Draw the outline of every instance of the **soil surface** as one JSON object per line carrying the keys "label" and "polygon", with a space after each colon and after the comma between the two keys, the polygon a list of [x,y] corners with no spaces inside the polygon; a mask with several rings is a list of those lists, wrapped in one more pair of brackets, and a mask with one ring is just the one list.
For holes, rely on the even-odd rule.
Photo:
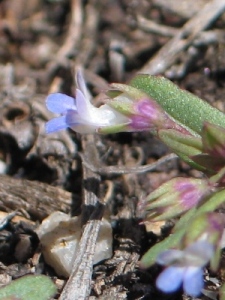
{"label": "soil surface", "polygon": [[[224,111],[225,77],[225,5],[223,0],[218,8],[218,1],[200,0],[180,0],[177,6],[177,0],[1,0],[0,5],[0,188],[0,212],[2,216],[0,226],[0,286],[27,274],[46,274],[56,283],[58,292],[54,299],[58,299],[68,279],[59,276],[44,260],[40,243],[35,230],[45,217],[57,210],[74,216],[82,213],[84,228],[95,210],[95,220],[99,220],[103,214],[111,222],[113,229],[113,257],[91,267],[91,261],[87,259],[91,281],[86,283],[87,293],[78,299],[192,299],[183,294],[181,290],[174,294],[166,295],[156,289],[155,280],[161,269],[156,265],[144,271],[138,267],[138,261],[149,248],[168,234],[176,220],[148,226],[143,225],[144,213],[142,208],[145,197],[162,183],[177,176],[202,176],[198,172],[176,159],[160,165],[152,171],[138,174],[133,173],[123,174],[116,170],[150,164],[170,153],[164,145],[148,133],[123,133],[104,136],[82,136],[70,130],[46,135],[43,125],[54,116],[45,108],[45,98],[49,93],[60,92],[73,96],[75,89],[74,73],[77,67],[82,67],[89,88],[93,96],[101,95],[93,99],[96,105],[100,105],[110,82],[126,83],[138,73],[166,76],[182,88],[188,90]],[[206,274],[206,292],[199,299],[216,299],[218,289],[224,278],[223,259],[218,274]],[[98,208],[88,193],[95,188],[99,202],[104,202],[105,209]],[[78,285],[84,286],[83,279],[76,274]],[[95,166],[95,173],[86,167],[90,163]],[[82,162],[82,157],[89,158],[86,166]],[[106,166],[115,166],[114,171]],[[163,62],[159,68],[157,62]],[[103,168],[98,172],[99,165]],[[207,12],[207,5],[211,5]]]}

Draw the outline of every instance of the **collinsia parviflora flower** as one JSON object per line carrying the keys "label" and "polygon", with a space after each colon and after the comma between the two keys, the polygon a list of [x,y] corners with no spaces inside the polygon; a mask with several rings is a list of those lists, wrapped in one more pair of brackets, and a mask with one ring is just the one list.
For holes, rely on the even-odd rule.
{"label": "collinsia parviflora flower", "polygon": [[203,267],[207,265],[210,261],[211,268],[215,271],[217,269],[219,261],[220,245],[221,238],[225,223],[224,217],[221,213],[205,212],[193,217],[190,221],[190,225],[187,232],[180,243],[184,246],[183,250],[172,249],[164,251],[158,255],[156,262],[162,265],[167,266],[158,277],[156,281],[157,287],[164,292],[174,292],[180,288],[182,284],[185,292],[189,295],[194,297],[199,295],[203,286]]}
{"label": "collinsia parviflora flower", "polygon": [[156,281],[156,285],[162,292],[169,293],[177,291],[183,284],[183,288],[186,294],[194,297],[199,296],[204,285],[203,278],[203,268],[209,261],[213,255],[214,251],[214,246],[205,240],[199,240],[189,246],[183,250],[177,250],[175,249],[167,250],[159,254],[157,258],[157,263],[162,265],[167,266],[158,277]]}
{"label": "collinsia parviflora flower", "polygon": [[[219,264],[221,248],[221,239],[223,234],[225,223],[225,219],[223,213],[212,212],[202,212],[204,213],[199,213],[193,217],[190,221],[190,226],[189,224],[188,230],[183,237],[181,242],[183,246],[187,246],[193,243],[197,240],[204,240],[213,245],[214,249],[214,253],[210,260],[210,266],[213,271],[217,270]],[[204,211],[204,207],[202,207],[203,211]]]}
{"label": "collinsia parviflora flower", "polygon": [[77,88],[76,91],[76,99],[60,93],[50,94],[46,100],[46,105],[49,111],[62,115],[58,117],[51,120],[46,123],[46,132],[49,133],[58,131],[63,129],[70,128],[79,133],[85,134],[88,133],[93,133],[99,129],[110,126],[112,127],[121,124],[125,124],[129,123],[129,119],[118,112],[106,104],[98,108],[95,107],[91,104],[90,99],[81,71],[78,71],[76,75]]}

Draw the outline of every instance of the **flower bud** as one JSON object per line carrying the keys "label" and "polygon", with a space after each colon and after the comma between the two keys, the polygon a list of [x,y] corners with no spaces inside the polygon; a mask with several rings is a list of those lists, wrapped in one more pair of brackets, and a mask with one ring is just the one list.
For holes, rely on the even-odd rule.
{"label": "flower bud", "polygon": [[163,184],[157,189],[148,196],[146,202],[147,218],[154,221],[158,221],[171,218],[176,217],[182,214],[188,210],[198,205],[201,200],[211,192],[213,186],[208,180],[204,179],[184,178],[178,177],[167,182]]}

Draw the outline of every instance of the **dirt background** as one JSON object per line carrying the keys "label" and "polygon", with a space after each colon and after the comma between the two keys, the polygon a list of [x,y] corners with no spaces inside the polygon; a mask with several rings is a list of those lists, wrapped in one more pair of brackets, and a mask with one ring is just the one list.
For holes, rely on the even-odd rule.
{"label": "dirt background", "polygon": [[[107,195],[105,214],[112,223],[113,229],[113,257],[97,265],[92,269],[90,260],[88,261],[90,282],[85,283],[75,274],[80,286],[87,285],[87,293],[78,299],[190,299],[179,291],[175,294],[165,295],[156,290],[154,282],[161,269],[156,265],[147,270],[138,269],[138,261],[149,248],[168,234],[175,221],[147,226],[141,224],[144,218],[143,203],[146,196],[163,182],[178,175],[185,176],[200,176],[202,175],[178,160],[172,160],[166,164],[160,164],[155,170],[137,174],[116,174],[119,168],[137,167],[150,164],[169,153],[168,149],[148,133],[124,133],[105,136],[83,137],[69,130],[47,136],[44,131],[44,123],[53,116],[46,110],[44,100],[49,93],[60,91],[73,96],[75,89],[74,74],[77,67],[82,66],[91,93],[95,96],[105,91],[110,82],[126,83],[138,73],[161,74],[172,80],[181,87],[194,93],[224,112],[225,44],[225,1],[191,0],[170,0],[91,0],[87,1],[75,0],[0,0],[0,174],[0,209],[2,215],[0,225],[0,282],[2,286],[17,278],[29,274],[48,274],[58,287],[58,293],[54,299],[58,299],[66,282],[65,278],[58,276],[44,261],[40,244],[34,231],[43,219],[53,212],[58,210],[74,215],[83,214],[83,225],[90,218],[91,212],[86,207],[93,206],[98,215],[95,219],[100,219],[104,211],[95,206],[84,192],[86,180],[92,176],[96,182],[90,184],[90,191],[96,183],[100,202]],[[223,260],[218,274],[206,274],[206,290],[213,292],[202,296],[198,299],[216,299],[219,286],[224,279]],[[95,168],[101,175],[86,174],[80,154],[90,158],[87,163],[92,165],[98,157],[98,163]],[[93,100],[97,106],[104,100],[104,96],[99,96]],[[104,168],[115,165],[114,169]],[[101,171],[97,170],[101,164]]]}

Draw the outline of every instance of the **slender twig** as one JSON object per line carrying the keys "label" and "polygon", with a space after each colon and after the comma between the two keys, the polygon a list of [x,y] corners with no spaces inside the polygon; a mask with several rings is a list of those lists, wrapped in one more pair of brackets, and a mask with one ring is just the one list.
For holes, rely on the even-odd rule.
{"label": "slender twig", "polygon": [[146,32],[152,33],[163,36],[168,37],[172,37],[178,33],[179,29],[177,28],[172,27],[159,24],[151,20],[147,19],[140,15],[138,15],[137,18],[137,26],[141,29]]}
{"label": "slender twig", "polygon": [[[83,193],[84,197],[83,199],[84,209],[91,206],[94,209],[91,215],[85,216],[88,220],[84,225],[82,235],[79,244],[78,251],[77,251],[74,259],[72,271],[69,279],[62,293],[61,292],[60,300],[75,300],[73,299],[85,300],[89,296],[91,287],[91,279],[93,267],[93,263],[96,243],[101,223],[101,220],[104,209],[104,205],[100,205],[100,203],[96,194],[100,183],[100,176],[88,169],[84,165],[83,170]],[[90,144],[94,145],[93,136],[82,137],[83,146],[84,150],[89,149],[84,152],[90,152]],[[97,155],[97,150],[92,152],[92,157],[94,161]]]}
{"label": "slender twig", "polygon": [[[95,247],[101,223],[102,216],[104,211],[104,203],[100,203],[98,196],[98,190],[100,182],[100,176],[92,171],[83,164],[83,223],[84,223],[82,235],[79,244],[79,246],[74,259],[72,271],[69,279],[60,297],[60,300],[75,300],[73,299],[85,300],[90,295],[94,256],[95,252]],[[82,143],[85,155],[92,158],[93,161],[99,161],[97,150],[95,146],[94,136],[82,136]],[[92,207],[92,214],[90,215],[84,214]]]}
{"label": "slender twig", "polygon": [[178,156],[177,155],[172,153],[165,156],[153,163],[145,165],[132,167],[118,166],[104,166],[99,162],[95,164],[82,154],[80,152],[80,155],[82,158],[83,163],[86,167],[92,171],[102,175],[116,174],[115,175],[134,173],[138,174],[147,172],[155,170],[161,165],[170,161],[178,158]]}

